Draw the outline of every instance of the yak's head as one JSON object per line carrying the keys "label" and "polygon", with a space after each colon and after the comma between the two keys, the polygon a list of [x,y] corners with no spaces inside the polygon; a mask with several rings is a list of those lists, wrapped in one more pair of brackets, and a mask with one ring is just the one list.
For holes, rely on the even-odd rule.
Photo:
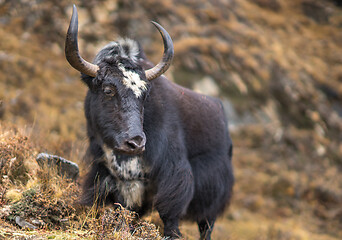
{"label": "yak's head", "polygon": [[144,101],[149,89],[149,81],[158,77],[166,71],[170,65],[173,55],[173,48],[172,41],[168,33],[158,23],[151,22],[157,27],[163,38],[164,46],[164,54],[162,60],[154,67],[148,70],[144,71],[140,64],[142,53],[136,41],[128,39],[124,39],[117,42],[112,42],[105,46],[95,57],[94,63],[90,63],[84,60],[79,54],[77,41],[78,23],[77,11],[74,4],[73,13],[67,35],[65,49],[66,57],[71,66],[83,73],[82,78],[87,84],[90,90],[91,99],[88,103],[90,108],[89,114],[92,125],[96,130],[96,134],[100,137],[105,146],[108,147],[118,153],[131,154],[140,154],[145,150],[146,137],[143,130]]}

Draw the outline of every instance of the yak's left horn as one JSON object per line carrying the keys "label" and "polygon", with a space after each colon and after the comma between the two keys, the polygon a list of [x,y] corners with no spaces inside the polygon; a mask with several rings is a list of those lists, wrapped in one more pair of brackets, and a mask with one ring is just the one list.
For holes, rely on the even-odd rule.
{"label": "yak's left horn", "polygon": [[157,23],[152,21],[152,22],[156,27],[159,31],[163,39],[164,47],[164,51],[162,59],[157,65],[152,68],[145,71],[145,73],[147,80],[152,80],[158,77],[167,71],[167,70],[171,64],[174,54],[174,50],[172,40],[170,36],[166,30],[160,25]]}
{"label": "yak's left horn", "polygon": [[90,63],[86,61],[80,56],[78,48],[78,42],[77,38],[78,30],[78,17],[77,10],[75,5],[73,5],[73,12],[66,38],[65,47],[65,52],[66,58],[72,67],[73,67],[77,70],[87,75],[94,77],[96,77],[99,68],[97,65]]}

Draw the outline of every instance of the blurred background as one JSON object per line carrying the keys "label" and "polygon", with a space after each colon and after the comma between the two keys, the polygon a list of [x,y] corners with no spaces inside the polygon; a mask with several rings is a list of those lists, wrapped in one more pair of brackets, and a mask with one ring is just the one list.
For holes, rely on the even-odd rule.
{"label": "blurred background", "polygon": [[[102,45],[121,37],[130,37],[139,41],[150,59],[157,63],[164,49],[159,33],[149,21],[157,21],[169,32],[174,42],[175,56],[172,66],[167,74],[170,80],[202,93],[218,97],[223,101],[229,119],[234,148],[233,164],[235,168],[236,182],[231,207],[216,224],[212,239],[342,239],[342,1],[338,0],[139,0],[132,1],[116,0],[80,1],[58,0],[0,0],[0,129],[26,130],[35,149],[59,155],[81,164],[87,144],[83,102],[87,89],[80,81],[80,74],[68,65],[64,55],[64,41],[74,2],[77,6],[79,14],[79,45],[82,56],[90,62]],[[194,239],[198,236],[197,227],[193,224],[185,222],[180,227],[187,239]]]}

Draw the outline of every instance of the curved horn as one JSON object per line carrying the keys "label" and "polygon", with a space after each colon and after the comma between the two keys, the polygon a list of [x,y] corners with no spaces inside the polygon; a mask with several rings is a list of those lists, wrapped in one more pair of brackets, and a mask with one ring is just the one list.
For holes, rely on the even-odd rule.
{"label": "curved horn", "polygon": [[65,52],[66,58],[71,66],[75,68],[77,70],[87,75],[94,77],[96,77],[99,68],[97,65],[90,63],[86,61],[80,56],[78,48],[78,42],[77,38],[78,30],[78,17],[77,10],[75,5],[73,5],[73,11],[71,19],[66,38],[65,47]]}
{"label": "curved horn", "polygon": [[167,70],[171,64],[174,54],[174,50],[172,40],[170,36],[166,30],[160,25],[157,23],[152,21],[151,23],[155,25],[155,26],[159,31],[163,39],[164,49],[164,51],[163,56],[161,60],[157,65],[152,68],[145,71],[146,76],[147,80],[152,80],[158,77],[167,71]]}

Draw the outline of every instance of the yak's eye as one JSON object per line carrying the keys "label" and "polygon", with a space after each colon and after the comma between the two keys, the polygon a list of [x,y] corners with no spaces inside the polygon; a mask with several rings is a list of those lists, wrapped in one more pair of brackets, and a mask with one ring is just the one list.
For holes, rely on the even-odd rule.
{"label": "yak's eye", "polygon": [[111,87],[107,86],[103,88],[103,92],[108,96],[113,97],[115,94],[115,90]]}

